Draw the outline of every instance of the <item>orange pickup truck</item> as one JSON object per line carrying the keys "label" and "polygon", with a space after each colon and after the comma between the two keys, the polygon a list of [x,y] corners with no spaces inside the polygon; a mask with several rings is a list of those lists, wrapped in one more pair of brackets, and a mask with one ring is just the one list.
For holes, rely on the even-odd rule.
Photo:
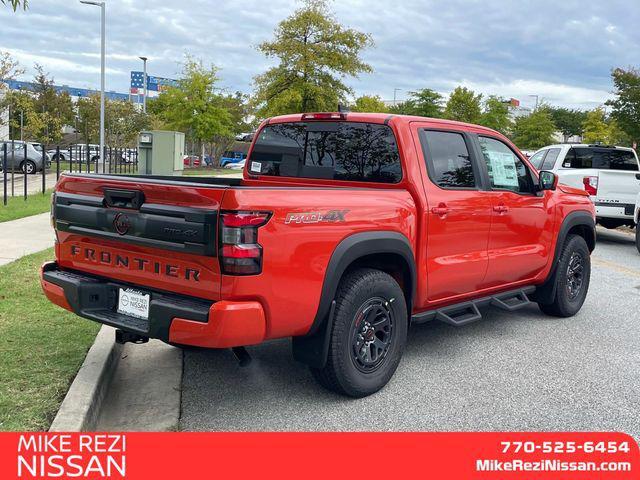
{"label": "orange pickup truck", "polygon": [[537,172],[504,135],[480,126],[419,117],[355,113],[317,113],[282,116],[263,121],[252,142],[242,179],[121,175],[64,174],[56,186],[51,215],[56,232],[56,259],[42,267],[42,287],[51,301],[90,320],[117,327],[117,341],[143,342],[155,337],[171,344],[233,349],[242,361],[248,358],[245,346],[291,336],[294,358],[306,363],[322,385],[342,394],[361,398],[385,386],[400,363],[410,324],[436,320],[460,326],[481,319],[481,308],[489,304],[512,311],[536,301],[544,313],[570,317],[582,307],[590,281],[590,253],[595,247],[594,207],[585,191],[560,185],[552,172]]}

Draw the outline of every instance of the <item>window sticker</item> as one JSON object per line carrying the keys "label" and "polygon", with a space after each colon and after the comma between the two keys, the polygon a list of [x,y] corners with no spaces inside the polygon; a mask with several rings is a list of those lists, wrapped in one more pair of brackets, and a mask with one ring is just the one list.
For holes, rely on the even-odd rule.
{"label": "window sticker", "polygon": [[259,162],[251,162],[250,170],[251,172],[260,173],[262,164]]}
{"label": "window sticker", "polygon": [[494,186],[509,187],[519,187],[518,178],[515,161],[513,155],[509,153],[498,152],[492,151],[485,152],[489,158],[491,170],[490,174],[492,175]]}

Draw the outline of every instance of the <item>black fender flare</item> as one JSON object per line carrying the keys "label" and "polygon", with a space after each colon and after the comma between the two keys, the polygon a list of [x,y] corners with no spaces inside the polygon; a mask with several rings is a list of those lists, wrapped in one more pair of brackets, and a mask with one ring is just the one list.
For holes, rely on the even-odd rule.
{"label": "black fender flare", "polygon": [[563,247],[570,230],[578,226],[586,228],[590,233],[589,238],[585,239],[591,253],[594,249],[596,240],[595,220],[591,212],[583,210],[578,210],[570,213],[565,217],[560,227],[554,252],[552,267],[544,283],[538,287],[532,298],[536,301],[547,304],[552,302],[556,292],[556,285],[555,278],[557,271],[558,261]]}
{"label": "black fender flare", "polygon": [[329,261],[326,269],[319,303],[313,323],[306,335],[293,338],[292,345],[294,358],[313,367],[322,368],[326,362],[331,328],[327,328],[333,315],[334,299],[341,279],[348,267],[359,259],[369,255],[382,254],[393,254],[403,258],[409,277],[409,294],[405,293],[409,316],[417,286],[415,257],[410,243],[407,237],[397,232],[387,231],[370,231],[351,235],[342,240],[335,248]]}

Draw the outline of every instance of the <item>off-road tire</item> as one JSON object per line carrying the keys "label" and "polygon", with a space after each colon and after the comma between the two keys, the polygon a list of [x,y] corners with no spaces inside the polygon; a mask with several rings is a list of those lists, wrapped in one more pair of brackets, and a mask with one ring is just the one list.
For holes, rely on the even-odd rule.
{"label": "off-road tire", "polygon": [[[560,317],[569,317],[574,315],[579,311],[583,304],[587,294],[590,280],[590,252],[584,238],[578,235],[569,235],[563,246],[554,276],[555,286],[555,295],[552,302],[544,304],[540,303],[538,304],[541,311],[548,315]],[[582,269],[581,272],[581,284],[576,294],[572,292],[571,277],[571,271],[574,271],[574,279],[575,277],[575,269],[570,270],[570,265],[574,262],[577,255],[580,260]]]}
{"label": "off-road tire", "polygon": [[[341,281],[335,298],[336,302],[334,318],[332,323],[328,358],[324,368],[310,368],[314,378],[326,388],[337,393],[356,398],[364,397],[373,394],[385,386],[393,375],[399,364],[406,344],[408,317],[406,302],[402,289],[390,275],[378,270],[363,268],[348,273]],[[362,308],[373,314],[372,307],[389,314],[390,333],[384,353],[377,366],[371,365],[372,371],[363,371],[368,367],[358,363],[356,341],[358,334],[371,316],[363,314]]]}

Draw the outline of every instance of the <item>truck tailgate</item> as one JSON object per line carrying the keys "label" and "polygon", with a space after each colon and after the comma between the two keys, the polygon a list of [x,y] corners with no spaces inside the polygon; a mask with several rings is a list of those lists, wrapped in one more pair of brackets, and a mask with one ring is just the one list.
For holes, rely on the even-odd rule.
{"label": "truck tailgate", "polygon": [[53,208],[57,238],[56,255],[59,266],[153,289],[219,301],[220,293],[220,270],[217,255],[217,233],[218,211],[228,185],[203,184],[158,180],[152,178],[68,175],[62,177],[57,186]]}
{"label": "truck tailgate", "polygon": [[625,208],[625,215],[633,215],[633,208],[636,197],[640,191],[640,180],[635,176],[639,173],[635,171],[613,170],[599,170],[598,175],[598,188],[595,200],[597,206],[605,206]]}

